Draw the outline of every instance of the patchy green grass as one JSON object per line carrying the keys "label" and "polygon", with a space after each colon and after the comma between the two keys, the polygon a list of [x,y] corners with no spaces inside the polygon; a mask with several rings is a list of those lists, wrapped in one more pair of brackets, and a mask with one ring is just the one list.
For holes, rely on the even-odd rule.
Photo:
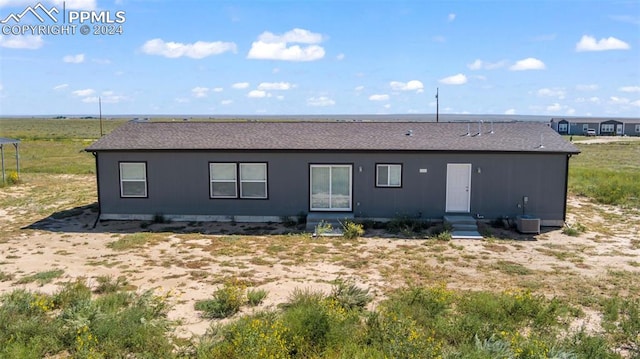
{"label": "patchy green grass", "polygon": [[140,248],[148,244],[152,245],[162,241],[166,241],[166,234],[161,233],[143,232],[138,232],[124,235],[123,237],[107,244],[107,247],[117,251],[121,251],[133,249]]}
{"label": "patchy green grass", "polygon": [[90,290],[84,283],[74,282],[68,284],[55,294],[51,295],[17,289],[0,297],[0,357],[5,358],[138,358],[175,358],[174,350],[176,341],[171,335],[171,330],[175,325],[165,317],[169,307],[166,295],[156,295],[150,291],[139,294],[120,291],[92,298]]}
{"label": "patchy green grass", "polygon": [[569,189],[572,194],[589,197],[602,204],[612,204],[640,208],[640,160],[640,141],[632,141],[628,142],[620,142],[596,144],[576,144],[582,152],[570,160]]}
{"label": "patchy green grass", "polygon": [[[90,120],[70,119],[66,120],[48,119],[1,119],[0,124],[2,128],[4,137],[16,138],[22,140],[19,146],[21,173],[89,174],[95,173],[95,160],[91,154],[83,150],[100,137],[99,120]],[[103,133],[108,133],[118,126],[127,121],[121,120],[103,120]],[[7,168],[15,168],[15,156],[5,154],[5,164]]]}
{"label": "patchy green grass", "polygon": [[530,269],[523,265],[512,261],[499,260],[493,264],[492,268],[506,274],[511,275],[527,275],[535,273]]}
{"label": "patchy green grass", "polygon": [[43,285],[51,282],[55,279],[61,276],[65,271],[58,269],[57,270],[53,270],[41,272],[31,275],[20,278],[16,283],[19,284],[23,284],[35,282],[42,286]]}

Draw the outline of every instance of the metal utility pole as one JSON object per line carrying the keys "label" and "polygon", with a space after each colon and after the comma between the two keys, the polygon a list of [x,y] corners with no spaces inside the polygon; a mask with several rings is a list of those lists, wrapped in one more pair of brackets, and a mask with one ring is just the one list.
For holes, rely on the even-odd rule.
{"label": "metal utility pole", "polygon": [[103,127],[102,120],[101,103],[101,97],[99,97],[99,113],[100,131],[100,137],[104,136],[103,135]]}
{"label": "metal utility pole", "polygon": [[439,88],[437,88],[436,95],[435,94],[436,102],[436,122],[439,122]]}

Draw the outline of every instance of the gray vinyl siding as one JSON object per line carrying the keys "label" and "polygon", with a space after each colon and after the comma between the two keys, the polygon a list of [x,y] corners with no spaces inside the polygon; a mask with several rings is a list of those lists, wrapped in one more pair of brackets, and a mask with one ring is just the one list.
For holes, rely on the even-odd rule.
{"label": "gray vinyl siding", "polygon": [[624,131],[624,135],[631,136],[640,136],[640,132],[636,131],[636,126],[640,126],[640,122],[636,123],[625,123]]}
{"label": "gray vinyl siding", "polygon": [[[188,151],[172,152],[166,151],[142,152],[99,151],[97,161],[99,177],[100,210],[102,214],[143,215],[163,214],[170,215],[265,216],[292,216],[309,212],[309,164],[353,164],[352,180],[353,213],[356,217],[373,218],[391,218],[404,215],[428,218],[441,218],[445,213],[447,163],[472,163],[471,196],[471,215],[480,214],[487,219],[522,214],[522,209],[518,207],[524,195],[530,197],[526,212],[544,220],[563,221],[565,213],[567,153],[476,153],[418,152],[243,152]],[[209,162],[266,162],[268,166],[268,199],[211,199],[209,195]],[[147,163],[148,198],[121,198],[118,165],[120,161],[138,161]],[[375,167],[377,163],[402,163],[402,188],[380,188],[375,185]],[[420,169],[426,169],[427,173],[420,173]]]}

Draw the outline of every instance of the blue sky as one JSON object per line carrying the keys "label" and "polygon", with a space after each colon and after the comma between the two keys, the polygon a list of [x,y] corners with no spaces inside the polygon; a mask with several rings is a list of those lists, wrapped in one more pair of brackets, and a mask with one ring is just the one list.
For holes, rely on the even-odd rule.
{"label": "blue sky", "polygon": [[[250,1],[66,0],[41,0],[43,10],[57,9],[56,24],[51,18],[41,22],[30,12],[15,20],[28,7],[34,8],[38,1],[0,0],[0,20],[4,21],[0,39],[0,116],[25,115],[96,114],[100,97],[104,114],[191,114],[195,115],[238,114],[379,114],[436,113],[435,92],[439,87],[440,113],[473,114],[640,117],[640,1],[628,1],[504,1]],[[22,25],[45,25],[49,29],[63,24],[76,26],[75,34],[34,34]],[[82,24],[91,30],[121,31],[113,35],[80,34]],[[83,22],[69,18],[72,13],[96,16]]]}

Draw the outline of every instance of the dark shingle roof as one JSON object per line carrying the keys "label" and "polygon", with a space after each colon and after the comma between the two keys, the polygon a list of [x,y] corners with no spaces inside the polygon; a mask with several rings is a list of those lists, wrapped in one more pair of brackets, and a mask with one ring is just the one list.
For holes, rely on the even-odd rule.
{"label": "dark shingle roof", "polygon": [[532,122],[482,123],[479,136],[479,123],[386,122],[149,122],[145,123],[129,122],[99,140],[85,150],[90,151],[125,150],[304,150],[409,151],[484,151],[507,152],[548,152],[579,153],[578,149],[545,124]]}

